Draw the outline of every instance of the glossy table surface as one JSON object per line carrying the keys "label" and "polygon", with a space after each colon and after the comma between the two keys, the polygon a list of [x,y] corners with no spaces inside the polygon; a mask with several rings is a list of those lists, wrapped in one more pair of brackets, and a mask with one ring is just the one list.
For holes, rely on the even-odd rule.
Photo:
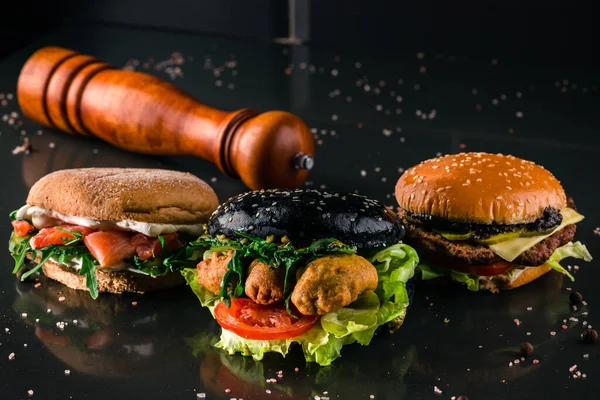
{"label": "glossy table surface", "polygon": [[[123,152],[97,140],[73,137],[41,127],[22,117],[14,95],[19,69],[30,54],[43,45],[58,45],[91,54],[119,66],[127,66],[162,76],[212,107],[228,110],[250,107],[263,111],[280,108],[300,115],[313,130],[317,144],[316,163],[306,187],[365,194],[394,207],[393,188],[403,169],[435,155],[465,151],[503,152],[536,161],[555,173],[586,218],[578,226],[577,239],[585,243],[592,254],[600,257],[600,238],[593,233],[600,220],[597,204],[600,146],[599,76],[584,67],[519,64],[518,60],[487,59],[439,54],[373,53],[369,49],[313,48],[89,25],[66,26],[0,62],[0,169],[4,175],[0,212],[7,217],[0,234],[7,239],[11,231],[7,214],[24,203],[29,187],[43,175],[57,169],[88,166],[138,166],[187,170],[210,182],[221,200],[246,190],[240,182],[223,177],[215,166],[201,159],[152,157]],[[18,283],[10,273],[12,260],[7,250],[1,258],[5,271],[0,282],[0,389],[3,399],[174,399],[271,399],[449,399],[463,395],[471,399],[596,398],[600,385],[599,346],[581,344],[578,339],[585,325],[600,325],[594,306],[600,303],[598,260],[580,263],[573,282],[553,272],[520,289],[494,295],[453,287],[418,285],[405,325],[393,336],[379,335],[368,348],[355,344],[343,349],[342,358],[326,369],[306,364],[298,351],[285,359],[275,355],[260,363],[241,356],[228,356],[211,347],[220,329],[187,288],[149,295],[101,296],[95,303],[88,296],[42,278],[40,287]],[[588,304],[575,311],[569,308],[569,293],[579,290]],[[518,346],[526,340],[536,346],[532,357],[519,361]],[[34,149],[30,155],[11,153],[28,136]],[[179,51],[186,61],[170,69],[163,63]]]}

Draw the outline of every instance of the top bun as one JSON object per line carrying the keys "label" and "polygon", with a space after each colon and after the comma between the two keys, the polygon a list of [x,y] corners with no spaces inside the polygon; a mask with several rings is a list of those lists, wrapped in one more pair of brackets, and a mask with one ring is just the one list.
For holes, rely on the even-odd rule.
{"label": "top bun", "polygon": [[205,222],[218,205],[218,199],[212,188],[199,178],[189,173],[158,169],[102,168],[63,169],[49,174],[35,183],[30,190],[26,203],[68,215],[89,218],[102,221],[128,220],[141,222],[175,224],[197,224]]}
{"label": "top bun", "polygon": [[232,239],[242,239],[235,235],[236,231],[263,238],[272,235],[278,238],[287,236],[295,246],[305,246],[318,239],[335,238],[346,244],[355,246],[359,249],[367,249],[393,245],[399,242],[404,237],[404,225],[394,212],[377,201],[358,195],[321,192],[316,190],[298,190],[263,190],[244,193],[231,198],[220,206],[211,217],[208,224],[208,233],[213,236],[222,234]]}
{"label": "top bun", "polygon": [[550,207],[560,210],[566,207],[566,195],[559,181],[546,169],[532,162],[508,155],[483,153],[461,153],[427,160],[405,171],[396,184],[395,194],[400,207],[412,213],[421,213],[456,221],[486,224],[513,224],[530,223],[541,217],[545,208]]}

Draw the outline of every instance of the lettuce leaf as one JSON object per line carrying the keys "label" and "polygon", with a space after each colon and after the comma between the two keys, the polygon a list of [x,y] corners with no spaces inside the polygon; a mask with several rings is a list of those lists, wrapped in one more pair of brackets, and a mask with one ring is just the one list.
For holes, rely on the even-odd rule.
{"label": "lettuce leaf", "polygon": [[[459,283],[465,284],[470,291],[479,291],[479,275],[469,274],[458,271],[430,265],[421,262],[417,267],[421,274],[421,279],[424,280],[434,279],[443,276],[447,276]],[[552,269],[565,275],[573,282],[575,278],[563,267],[560,265],[560,261],[568,257],[582,259],[588,262],[592,260],[592,257],[585,245],[578,241],[574,243],[571,242],[558,248],[554,251],[546,262]],[[514,273],[513,271],[508,274]]]}
{"label": "lettuce leaf", "polygon": [[573,276],[563,267],[559,263],[563,258],[571,257],[579,259],[583,259],[584,261],[589,262],[592,260],[592,257],[585,245],[578,241],[575,243],[569,242],[569,243],[556,249],[552,254],[546,264],[550,265],[554,270],[568,276],[571,281],[575,280]]}
{"label": "lettuce leaf", "polygon": [[465,284],[468,290],[475,291],[479,291],[479,275],[469,274],[454,270],[430,265],[421,262],[416,268],[421,272],[421,280],[427,280],[434,279],[439,277],[446,276],[459,283]]}
{"label": "lettuce leaf", "polygon": [[[339,357],[343,346],[356,342],[367,346],[373,337],[377,328],[391,321],[400,321],[395,324],[396,329],[401,325],[409,303],[409,299],[405,283],[414,276],[415,268],[420,261],[413,247],[400,243],[384,249],[379,252],[370,260],[378,271],[379,283],[375,292],[366,292],[350,305],[324,315],[318,323],[306,333],[294,338],[278,340],[247,340],[223,328],[220,339],[214,346],[223,350],[231,355],[238,353],[261,360],[267,352],[276,352],[285,357],[295,343],[302,348],[307,362],[315,362],[322,366],[329,365]],[[221,300],[219,296],[208,291],[197,282],[197,269],[188,268],[181,272],[203,306],[208,307],[212,314],[215,306]]]}
{"label": "lettuce leaf", "polygon": [[198,273],[196,268],[185,268],[181,270],[181,273],[193,292],[194,292],[200,301],[201,305],[208,308],[212,315],[215,305],[220,301],[220,297],[218,295],[214,294],[199,284],[198,279]]}

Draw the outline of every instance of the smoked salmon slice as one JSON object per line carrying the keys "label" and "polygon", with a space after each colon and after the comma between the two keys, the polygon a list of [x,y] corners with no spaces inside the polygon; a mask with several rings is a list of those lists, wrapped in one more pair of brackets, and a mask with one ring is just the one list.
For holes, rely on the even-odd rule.
{"label": "smoked salmon slice", "polygon": [[[131,239],[131,244],[135,246],[137,255],[141,260],[145,260],[155,256],[159,257],[163,255],[162,244],[158,238],[154,237],[149,237],[140,233],[141,234],[135,234]],[[178,237],[177,233],[169,233],[167,234],[161,235],[164,241],[167,251],[172,252],[180,247],[184,244]]]}
{"label": "smoked salmon slice", "polygon": [[[42,228],[31,240],[32,247],[40,249],[52,245],[62,245],[76,237],[72,234],[61,230],[56,227]],[[78,231],[85,237],[95,231],[90,228],[81,226],[64,224],[57,227],[65,230]]]}
{"label": "smoked salmon slice", "polygon": [[[39,249],[52,245],[61,245],[76,237],[72,234],[62,230],[77,231],[82,234],[84,243],[90,252],[98,261],[101,268],[108,268],[121,264],[122,260],[131,259],[136,253],[141,260],[146,260],[155,256],[159,257],[163,255],[163,249],[161,241],[156,237],[149,237],[143,234],[117,230],[99,231],[86,227],[73,225],[60,225],[61,230],[54,227],[41,229],[31,240],[32,246]],[[166,248],[169,252],[176,250],[184,244],[176,233],[162,235]],[[30,231],[30,224],[25,221],[13,221],[15,232],[18,236],[23,236]],[[24,222],[24,224],[14,224],[14,222]]]}
{"label": "smoked salmon slice", "polygon": [[98,261],[101,267],[108,267],[120,264],[125,259],[132,258],[136,253],[136,246],[131,244],[131,238],[132,236],[130,232],[112,230],[110,231],[100,231],[89,234],[84,238],[84,242],[89,251]]}

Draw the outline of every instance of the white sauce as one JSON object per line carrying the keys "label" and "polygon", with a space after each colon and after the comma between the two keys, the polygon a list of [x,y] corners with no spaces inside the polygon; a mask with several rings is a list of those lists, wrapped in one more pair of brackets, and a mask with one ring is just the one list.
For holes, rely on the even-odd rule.
{"label": "white sauce", "polygon": [[17,211],[16,218],[31,220],[34,227],[38,229],[54,226],[60,223],[66,223],[98,229],[109,230],[122,230],[139,232],[148,236],[157,236],[163,234],[175,232],[182,232],[197,236],[203,235],[204,231],[202,224],[187,225],[148,223],[129,220],[113,221],[100,221],[85,217],[66,215],[50,210],[35,206],[25,205]]}

